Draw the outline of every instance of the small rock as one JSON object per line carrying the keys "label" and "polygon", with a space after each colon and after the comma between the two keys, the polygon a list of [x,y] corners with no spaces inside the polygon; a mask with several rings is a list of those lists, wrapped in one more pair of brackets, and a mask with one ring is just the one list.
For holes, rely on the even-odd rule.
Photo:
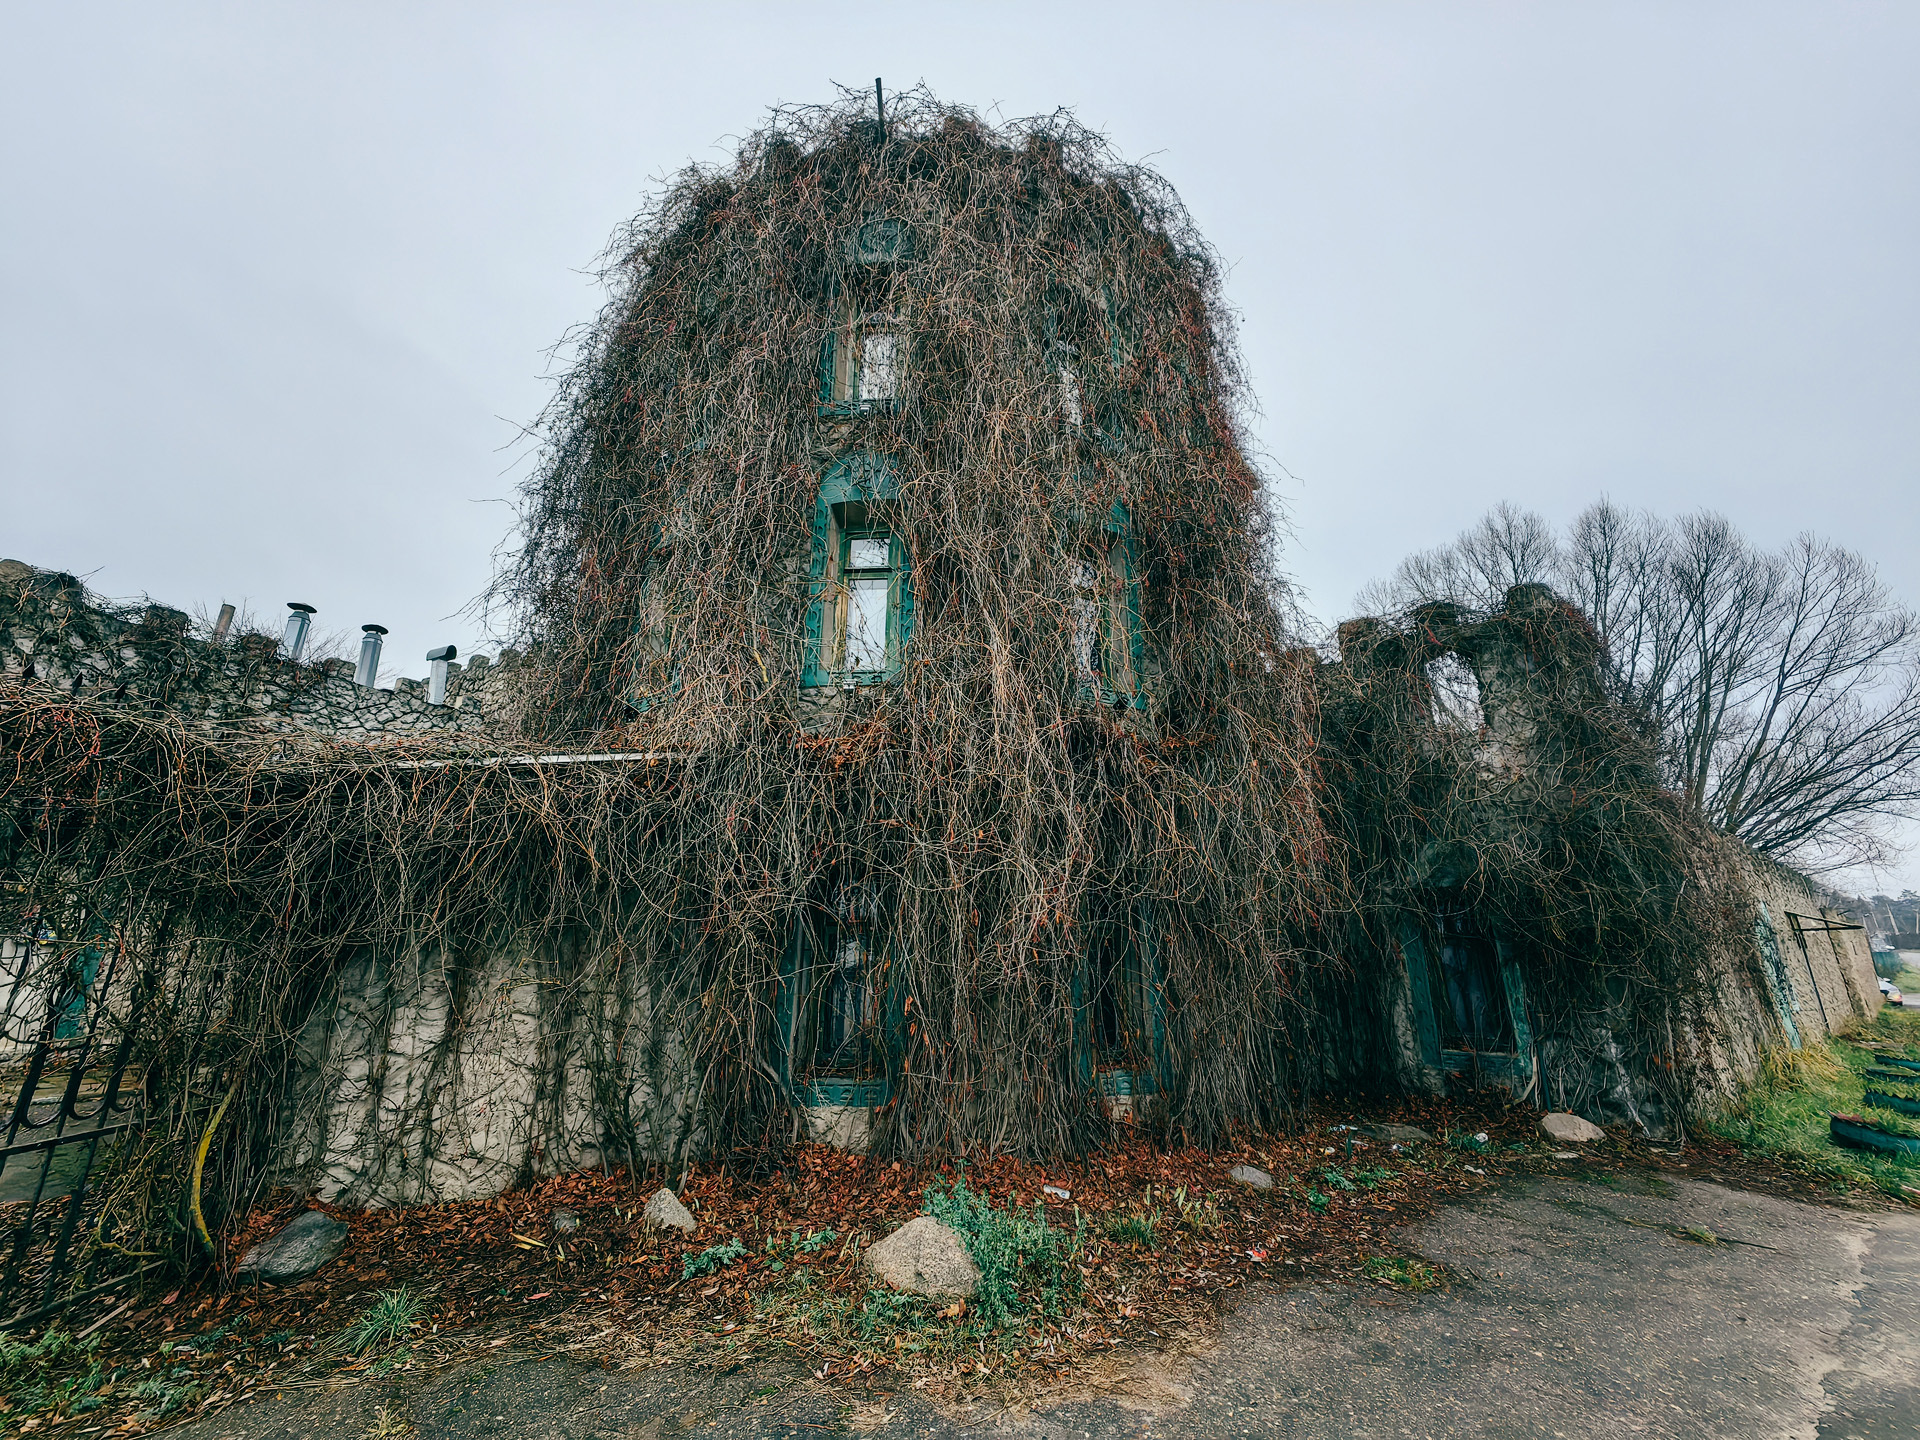
{"label": "small rock", "polygon": [[981,1274],[958,1234],[931,1216],[918,1216],[867,1250],[867,1265],[876,1277],[893,1288],[922,1294],[964,1298],[973,1295]]}
{"label": "small rock", "polygon": [[576,1212],[563,1208],[554,1210],[550,1219],[551,1227],[555,1232],[565,1234],[577,1231],[580,1225],[580,1218]]}
{"label": "small rock", "polygon": [[1575,1114],[1564,1112],[1555,1112],[1544,1115],[1541,1122],[1542,1128],[1549,1137],[1564,1144],[1585,1144],[1605,1139],[1605,1132],[1595,1124]]}
{"label": "small rock", "polygon": [[1553,1154],[1552,1158],[1556,1160],[1570,1160],[1580,1158],[1580,1153],[1576,1151],[1560,1151]]}
{"label": "small rock", "polygon": [[691,1234],[696,1228],[696,1223],[692,1215],[670,1189],[662,1188],[651,1197],[643,1212],[643,1221],[651,1228],[674,1228]]}
{"label": "small rock", "polygon": [[1364,1127],[1361,1132],[1375,1139],[1397,1144],[1430,1143],[1435,1139],[1430,1133],[1417,1126],[1394,1124],[1377,1124]]}
{"label": "small rock", "polygon": [[1239,1165],[1230,1170],[1229,1177],[1233,1180],[1259,1190],[1271,1189],[1273,1184],[1271,1175],[1264,1171],[1248,1165]]}
{"label": "small rock", "polygon": [[308,1210],[272,1236],[251,1247],[238,1268],[237,1276],[284,1284],[310,1276],[338,1255],[346,1243],[348,1226],[318,1210]]}

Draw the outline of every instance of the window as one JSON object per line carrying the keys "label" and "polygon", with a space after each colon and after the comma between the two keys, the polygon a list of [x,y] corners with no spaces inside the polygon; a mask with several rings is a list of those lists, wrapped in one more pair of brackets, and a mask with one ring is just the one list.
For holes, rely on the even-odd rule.
{"label": "window", "polygon": [[867,676],[884,672],[888,668],[890,597],[893,586],[893,537],[886,530],[847,531],[842,556],[842,574],[845,592],[841,608],[839,668],[851,675]]}
{"label": "window", "polygon": [[1432,692],[1434,721],[1440,726],[1476,734],[1485,724],[1477,677],[1470,665],[1460,655],[1450,652],[1431,660],[1424,669]]}
{"label": "window", "polygon": [[807,1105],[875,1105],[885,1102],[887,1061],[902,1024],[902,1002],[893,993],[877,900],[868,886],[855,884],[839,886],[831,904],[812,906],[797,919],[782,962],[776,1003],[777,1065],[780,1081],[798,1102]]}
{"label": "window", "polygon": [[1076,983],[1076,1003],[1079,1009],[1078,1062],[1083,1077],[1095,1084],[1108,1101],[1110,1115],[1115,1098],[1151,1095],[1159,1088],[1166,1062],[1165,1009],[1157,945],[1149,908],[1143,903],[1127,907],[1124,915],[1092,925],[1083,971]]}
{"label": "window", "polygon": [[1079,554],[1070,558],[1067,578],[1072,627],[1071,636],[1076,687],[1102,701],[1139,701],[1138,662],[1141,639],[1138,612],[1138,587],[1134,576],[1130,541],[1125,529],[1125,507],[1114,507],[1119,517],[1096,537],[1087,541]]}
{"label": "window", "polygon": [[1077,353],[1073,344],[1062,341],[1054,345],[1055,368],[1060,389],[1060,401],[1062,414],[1068,426],[1077,431],[1084,423],[1084,404],[1082,388],[1076,365]]}
{"label": "window", "polygon": [[816,506],[810,604],[806,621],[802,687],[851,687],[897,678],[912,628],[913,596],[909,546],[888,512],[896,490],[891,464],[880,456],[856,455],[840,460],[823,479]]}
{"label": "window", "polygon": [[1517,1048],[1512,1011],[1497,948],[1468,907],[1440,910],[1433,916],[1436,934],[1434,982],[1442,1049],[1475,1053],[1514,1054]]}
{"label": "window", "polygon": [[879,1018],[873,949],[868,925],[842,922],[834,925],[822,974],[816,976],[816,999],[811,1069],[821,1074],[836,1077],[858,1077],[871,1071],[879,1055]]}
{"label": "window", "polygon": [[904,328],[896,315],[884,310],[863,310],[850,303],[840,307],[840,318],[826,338],[822,351],[821,398],[823,408],[834,413],[854,413],[890,407],[902,397],[907,350]]}

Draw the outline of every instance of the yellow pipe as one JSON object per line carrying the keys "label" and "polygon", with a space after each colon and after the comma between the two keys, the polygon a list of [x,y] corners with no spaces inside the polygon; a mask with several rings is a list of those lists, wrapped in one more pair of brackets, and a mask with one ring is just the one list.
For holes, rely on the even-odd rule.
{"label": "yellow pipe", "polygon": [[240,1084],[237,1078],[215,1111],[198,1144],[192,1168],[190,1199],[190,1213],[194,1228],[209,1252],[213,1252],[215,1247],[204,1218],[201,1202],[203,1170],[213,1136]]}

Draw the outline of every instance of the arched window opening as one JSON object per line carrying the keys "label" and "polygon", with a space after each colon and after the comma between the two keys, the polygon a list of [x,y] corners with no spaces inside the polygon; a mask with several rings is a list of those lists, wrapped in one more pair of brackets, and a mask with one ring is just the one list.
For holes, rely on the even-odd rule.
{"label": "arched window opening", "polygon": [[1427,663],[1425,670],[1432,697],[1434,722],[1442,727],[1477,733],[1485,723],[1477,677],[1471,666],[1458,654],[1449,652]]}
{"label": "arched window opening", "polygon": [[1101,530],[1084,538],[1077,552],[1067,557],[1067,579],[1075,689],[1082,694],[1107,703],[1137,703],[1141,700],[1140,667],[1142,648],[1137,577],[1126,509],[1117,503]]}
{"label": "arched window opening", "polygon": [[823,478],[816,506],[811,582],[801,685],[805,688],[848,688],[891,680],[899,675],[912,626],[913,596],[910,547],[889,504],[898,493],[890,461],[878,456],[857,454],[838,461]]}

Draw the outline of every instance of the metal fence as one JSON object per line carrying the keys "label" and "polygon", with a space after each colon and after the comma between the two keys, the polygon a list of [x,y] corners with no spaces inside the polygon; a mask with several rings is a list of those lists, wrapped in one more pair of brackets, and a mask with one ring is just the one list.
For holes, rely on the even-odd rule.
{"label": "metal fence", "polygon": [[6,987],[5,1009],[0,1012],[0,1102],[5,1114],[4,1146],[0,1146],[0,1330],[32,1323],[80,1300],[122,1286],[161,1262],[119,1242],[98,1176],[147,1121],[145,1077],[130,1064],[141,1010],[139,996],[119,971],[120,952],[103,935],[87,940],[68,939],[42,933],[0,938],[0,984]]}

